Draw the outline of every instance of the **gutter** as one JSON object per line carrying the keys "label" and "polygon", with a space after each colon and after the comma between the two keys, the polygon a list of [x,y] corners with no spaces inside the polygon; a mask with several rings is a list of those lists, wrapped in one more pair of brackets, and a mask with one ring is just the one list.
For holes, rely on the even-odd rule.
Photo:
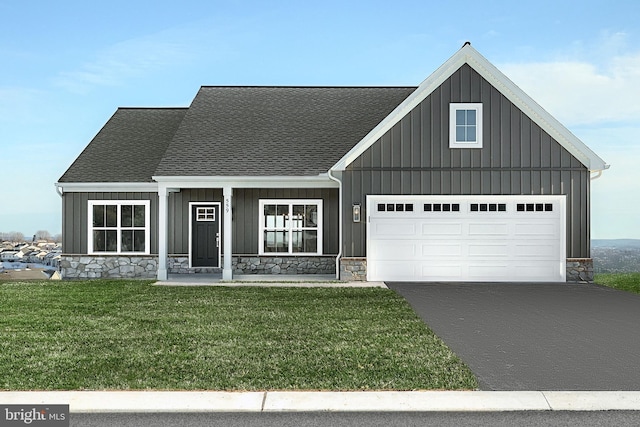
{"label": "gutter", "polygon": [[56,182],[55,184],[54,182],[55,190],[56,188],[56,192],[62,199],[63,195],[63,190],[62,186],[58,185],[60,184]]}
{"label": "gutter", "polygon": [[594,175],[590,176],[590,180],[593,181],[601,177],[604,170],[608,170],[610,167],[610,165],[605,163],[604,168],[596,171],[591,171],[591,173],[595,173],[595,177]]}
{"label": "gutter", "polygon": [[339,250],[335,260],[336,266],[336,279],[340,281],[340,259],[342,255],[343,227],[343,198],[342,194],[343,192],[342,181],[338,178],[333,175],[333,170],[329,168],[328,173],[328,177],[332,180],[338,183],[339,189]]}

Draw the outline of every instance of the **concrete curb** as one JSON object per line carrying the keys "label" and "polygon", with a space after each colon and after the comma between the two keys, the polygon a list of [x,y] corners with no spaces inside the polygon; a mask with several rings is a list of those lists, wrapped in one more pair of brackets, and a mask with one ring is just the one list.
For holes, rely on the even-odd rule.
{"label": "concrete curb", "polygon": [[162,391],[47,391],[37,392],[25,391],[21,392],[0,392],[0,405],[19,404],[69,404],[71,413],[160,412],[307,412],[330,411],[336,412],[453,411],[591,411],[616,410],[640,410],[640,391],[478,391],[338,392],[303,391],[299,392],[278,391],[270,392]]}

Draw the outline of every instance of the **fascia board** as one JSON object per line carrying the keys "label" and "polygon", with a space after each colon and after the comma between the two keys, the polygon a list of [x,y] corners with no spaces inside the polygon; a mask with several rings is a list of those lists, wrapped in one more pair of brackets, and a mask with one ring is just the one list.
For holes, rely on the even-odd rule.
{"label": "fascia board", "polygon": [[338,184],[332,180],[326,174],[315,176],[155,176],[151,177],[162,187],[167,188],[221,188],[225,187],[236,188],[338,188]]}
{"label": "fascia board", "polygon": [[111,183],[107,182],[99,183],[61,183],[57,182],[53,185],[65,192],[153,192],[158,190],[158,183]]}
{"label": "fascia board", "polygon": [[416,90],[373,129],[332,167],[332,171],[342,171],[372,145],[443,83],[464,64],[468,64],[499,91],[526,114],[552,137],[578,159],[591,171],[597,171],[607,169],[608,165],[581,141],[501,72],[468,43],[457,52],[420,84]]}

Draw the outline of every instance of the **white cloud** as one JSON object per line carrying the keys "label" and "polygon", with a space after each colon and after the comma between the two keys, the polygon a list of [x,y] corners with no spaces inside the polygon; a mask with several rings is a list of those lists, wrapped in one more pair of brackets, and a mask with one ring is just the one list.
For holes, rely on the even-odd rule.
{"label": "white cloud", "polygon": [[569,126],[598,124],[616,122],[620,123],[637,121],[640,113],[640,51],[610,58],[602,67],[590,62],[572,60],[553,62],[541,62],[510,64],[502,64],[497,66],[515,83],[564,124]]}
{"label": "white cloud", "polygon": [[144,74],[184,62],[189,56],[189,49],[187,43],[171,40],[175,38],[168,33],[161,33],[156,35],[120,42],[97,53],[94,59],[83,64],[78,70],[61,72],[54,80],[55,84],[74,92],[84,93],[95,86],[121,86],[129,79],[143,76]]}

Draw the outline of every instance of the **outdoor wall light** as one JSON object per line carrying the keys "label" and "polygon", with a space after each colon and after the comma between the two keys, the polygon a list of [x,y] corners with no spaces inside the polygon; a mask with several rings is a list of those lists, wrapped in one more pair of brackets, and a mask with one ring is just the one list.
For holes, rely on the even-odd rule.
{"label": "outdoor wall light", "polygon": [[355,223],[359,223],[361,220],[361,207],[360,203],[354,203],[352,207],[353,217],[353,222]]}

